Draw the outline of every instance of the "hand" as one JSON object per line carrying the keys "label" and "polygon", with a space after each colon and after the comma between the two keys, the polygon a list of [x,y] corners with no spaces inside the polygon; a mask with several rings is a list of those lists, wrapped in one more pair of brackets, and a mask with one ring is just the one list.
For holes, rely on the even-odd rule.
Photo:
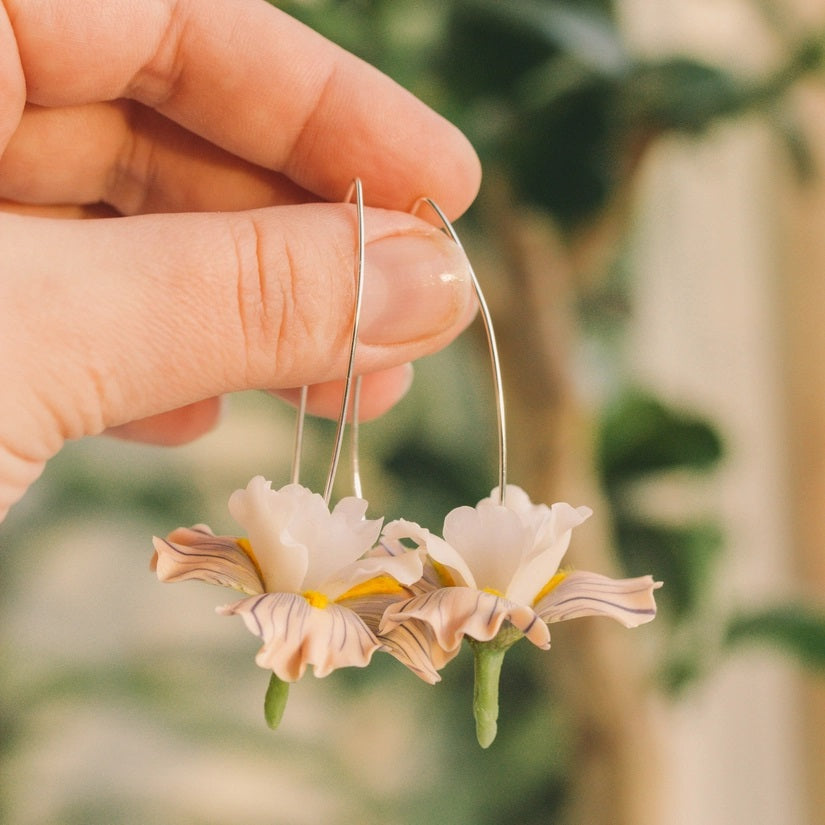
{"label": "hand", "polygon": [[475,153],[457,130],[380,73],[260,0],[114,0],[90,5],[79,0],[4,0],[0,13],[0,519],[66,440],[106,431],[158,443],[179,443],[206,431],[217,418],[220,394],[248,388],[285,389],[320,383],[310,395],[312,412],[335,415],[345,365],[352,317],[356,226],[353,206],[340,204],[355,176],[362,178],[366,198],[367,268],[357,370],[366,373],[362,401],[365,418],[383,412],[403,394],[410,381],[409,361],[447,345],[471,319],[474,305],[465,261],[451,242],[429,224],[406,213],[419,195],[430,195],[454,218],[467,208],[478,188],[479,168]]}

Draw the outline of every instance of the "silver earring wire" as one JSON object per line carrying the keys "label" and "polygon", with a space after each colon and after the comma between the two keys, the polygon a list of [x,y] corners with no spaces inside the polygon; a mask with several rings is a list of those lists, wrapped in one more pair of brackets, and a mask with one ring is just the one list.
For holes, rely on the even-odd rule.
{"label": "silver earring wire", "polygon": [[[324,493],[325,502],[329,504],[342,449],[347,413],[352,392],[354,366],[361,312],[365,264],[365,225],[363,195],[363,188],[360,179],[356,178],[351,185],[345,199],[348,203],[355,196],[357,224],[356,285],[351,340],[341,408],[337,424],[333,453]],[[357,420],[357,409],[353,409],[353,420]],[[360,488],[360,478],[356,487]]]}
{"label": "silver earring wire", "polygon": [[355,379],[353,391],[352,410],[352,417],[350,427],[350,444],[351,464],[353,488],[354,495],[358,498],[363,498],[363,493],[360,472],[359,431],[359,420],[360,398],[362,377],[359,374]]}
{"label": "silver earring wire", "polygon": [[[468,266],[483,322],[487,340],[493,376],[497,416],[499,472],[498,477],[499,504],[504,504],[507,472],[507,455],[505,405],[499,354],[491,316],[488,306],[476,274],[468,260]],[[451,223],[438,205],[430,197],[423,197],[418,199],[411,210],[413,214],[417,212],[421,204],[425,203],[431,207],[442,223],[444,230],[466,256],[464,248]]]}
{"label": "silver earring wire", "polygon": [[[337,424],[332,457],[324,491],[324,501],[329,504],[342,449],[347,413],[352,395],[353,422],[351,440],[354,495],[362,498],[358,451],[358,410],[360,398],[361,376],[353,377],[355,356],[360,322],[365,263],[365,243],[363,189],[360,179],[356,178],[351,185],[344,202],[349,203],[355,194],[357,222],[356,287],[352,331],[342,404]],[[296,420],[291,477],[292,483],[299,483],[301,458],[308,391],[308,386],[302,386]]]}
{"label": "silver earring wire", "polygon": [[304,385],[301,389],[299,403],[296,418],[296,424],[294,440],[291,476],[291,483],[295,484],[299,483],[301,457],[308,391],[308,386]]}

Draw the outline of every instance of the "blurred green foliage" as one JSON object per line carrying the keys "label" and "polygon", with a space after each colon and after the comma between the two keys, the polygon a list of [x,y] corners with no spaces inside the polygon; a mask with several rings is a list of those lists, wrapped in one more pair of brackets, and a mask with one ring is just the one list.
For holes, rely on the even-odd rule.
{"label": "blurred green foliage", "polygon": [[610,505],[614,525],[616,549],[625,570],[631,575],[650,573],[666,585],[657,593],[660,620],[672,626],[679,635],[670,639],[660,655],[662,685],[675,694],[703,674],[708,651],[705,609],[712,600],[714,576],[723,550],[723,536],[719,524],[704,518],[691,517],[675,523],[639,506],[633,491],[674,474],[690,474],[698,476],[712,472],[723,457],[723,443],[711,423],[695,415],[675,409],[635,387],[630,387],[603,410],[597,453],[600,471]]}
{"label": "blurred green foliage", "polygon": [[799,663],[818,672],[825,672],[825,609],[796,604],[783,604],[763,609],[746,611],[735,615],[729,620],[724,637],[724,644],[730,648],[737,648],[745,644],[768,644],[796,658]]}
{"label": "blurred green foliage", "polygon": [[722,456],[722,445],[720,437],[708,422],[694,415],[668,407],[660,400],[636,388],[628,388],[604,410],[599,436],[598,453],[601,474],[608,491],[613,492],[623,485],[653,473],[687,469],[701,472],[712,469]]}
{"label": "blurred green foliage", "polygon": [[701,418],[668,407],[661,401],[637,389],[629,389],[604,410],[599,437],[598,450],[599,468],[611,506],[616,535],[616,546],[625,569],[634,576],[649,572],[669,585],[659,595],[659,601],[670,605],[665,614],[675,620],[687,618],[698,608],[711,580],[714,564],[722,548],[722,537],[718,526],[704,521],[676,524],[657,522],[634,506],[628,492],[637,484],[664,474],[688,471],[699,473],[712,471],[723,455],[721,440],[711,425]]}

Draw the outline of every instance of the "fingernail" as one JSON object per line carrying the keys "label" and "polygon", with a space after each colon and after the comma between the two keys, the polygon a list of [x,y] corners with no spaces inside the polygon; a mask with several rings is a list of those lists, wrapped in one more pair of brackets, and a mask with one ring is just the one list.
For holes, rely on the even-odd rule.
{"label": "fingernail", "polygon": [[364,291],[358,340],[366,344],[393,344],[410,342],[437,334],[448,328],[463,315],[471,295],[471,281],[468,263],[461,249],[441,232],[435,230],[431,233],[392,235],[373,241],[366,246]]}

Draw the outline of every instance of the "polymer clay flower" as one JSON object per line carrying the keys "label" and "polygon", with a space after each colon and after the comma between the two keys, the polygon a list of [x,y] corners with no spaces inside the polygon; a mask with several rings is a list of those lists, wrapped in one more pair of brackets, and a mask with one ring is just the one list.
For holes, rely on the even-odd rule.
{"label": "polymer clay flower", "polygon": [[263,640],[255,662],[286,683],[299,679],[309,664],[319,678],[343,666],[366,667],[375,651],[384,646],[349,603],[369,607],[373,598],[383,607],[392,599],[410,595],[404,586],[420,579],[422,566],[418,552],[365,556],[379,536],[382,520],[365,520],[366,500],[352,497],[341,499],[331,511],[323,497],[296,483],[272,491],[270,482],[258,475],[229,498],[229,510],[248,537],[216,536],[205,526],[175,529],[166,539],[154,538],[153,567],[162,581],[170,582],[194,579],[230,587],[248,595],[245,599],[217,608],[222,615],[241,615],[248,629]]}
{"label": "polymer clay flower", "polygon": [[[382,643],[385,650],[397,659],[416,675],[431,685],[442,680],[438,672],[455,656],[457,651],[448,653],[439,646],[429,625],[421,622],[401,622],[380,630],[385,612],[392,604],[432,590],[439,586],[437,573],[429,560],[424,559],[422,575],[419,580],[404,587],[405,594],[400,596],[394,592],[383,597],[372,594],[360,597],[355,593],[347,602],[348,606],[357,612]],[[369,552],[369,556],[399,557],[411,552],[401,542],[383,535],[379,544]]]}
{"label": "polymer clay flower", "polygon": [[474,508],[465,506],[452,510],[445,519],[442,538],[413,523],[399,520],[386,525],[384,537],[398,541],[409,539],[427,552],[439,584],[405,601],[389,604],[379,629],[383,635],[406,623],[424,623],[431,629],[434,646],[430,654],[441,662],[457,655],[464,637],[471,641],[476,658],[476,716],[479,739],[485,747],[495,735],[498,673],[504,652],[523,635],[542,650],[550,647],[549,623],[580,616],[605,615],[633,628],[654,618],[656,610],[653,591],[660,585],[649,576],[616,580],[596,573],[559,571],[560,564],[570,542],[572,530],[592,514],[589,508],[560,503],[551,506],[532,503],[524,490],[509,484],[501,503],[496,489]]}

